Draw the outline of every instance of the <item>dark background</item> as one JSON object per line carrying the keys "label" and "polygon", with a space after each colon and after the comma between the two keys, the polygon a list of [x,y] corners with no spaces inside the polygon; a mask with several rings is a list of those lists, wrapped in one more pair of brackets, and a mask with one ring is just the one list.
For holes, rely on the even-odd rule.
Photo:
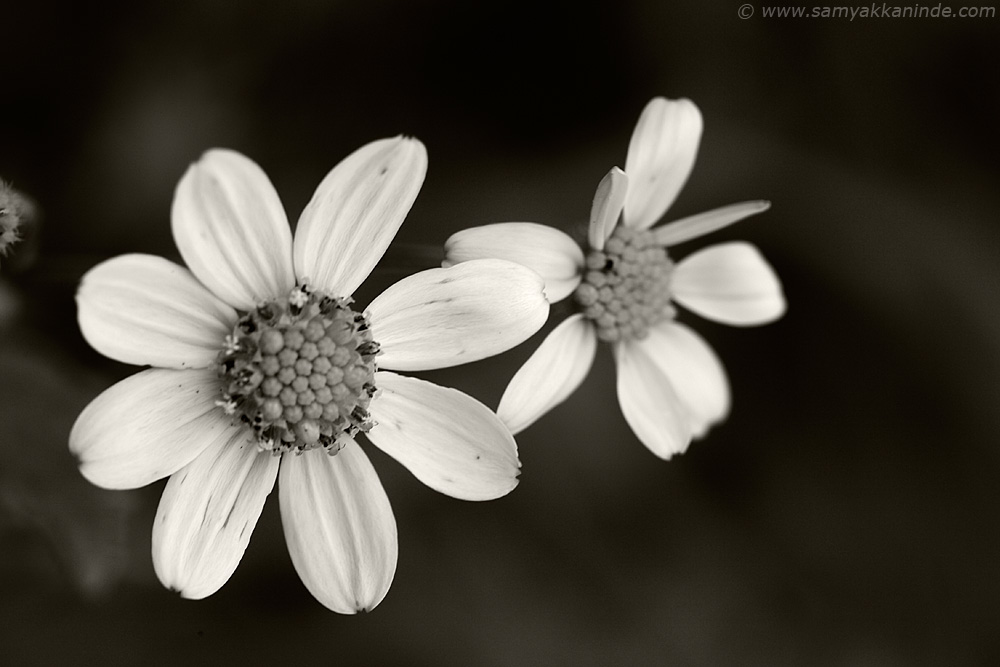
{"label": "dark background", "polygon": [[[284,662],[377,665],[983,665],[1000,663],[1000,490],[1000,341],[997,207],[1000,19],[796,19],[737,18],[738,2],[567,2],[435,0],[232,2],[196,0],[65,7],[43,1],[5,2],[0,33],[0,175],[36,199],[45,216],[36,263],[0,267],[0,664],[207,664]],[[735,329],[686,316],[726,363],[735,396],[731,417],[681,457],[662,463],[633,438],[616,405],[610,356],[605,349],[578,393],[518,438],[523,466],[520,487],[506,498],[483,504],[455,501],[425,488],[395,462],[368,447],[394,507],[400,534],[400,564],[386,600],[370,614],[347,618],[327,611],[300,584],[285,550],[275,495],[268,504],[245,557],[230,582],[207,601],[187,602],[159,586],[152,569],[148,541],[162,482],[132,493],[100,491],[80,478],[65,443],[74,418],[100,390],[137,369],[105,361],[80,339],[72,297],[77,279],[95,262],[123,251],[176,256],[168,225],[173,189],[187,165],[213,145],[239,149],[266,169],[294,221],[325,173],[350,151],[373,139],[403,133],[419,137],[429,149],[429,175],[406,224],[360,300],[408,272],[434,264],[446,236],[469,225],[526,219],[577,232],[586,220],[594,187],[611,165],[623,166],[628,139],[643,104],[652,96],[692,97],[705,115],[705,132],[694,172],[668,219],[747,199],[772,199],[770,212],[678,248],[677,257],[720,240],[746,239],[760,246],[783,280],[790,307],[783,321],[761,328]],[[426,377],[462,388],[494,407],[507,380],[542,335],[501,357]]]}

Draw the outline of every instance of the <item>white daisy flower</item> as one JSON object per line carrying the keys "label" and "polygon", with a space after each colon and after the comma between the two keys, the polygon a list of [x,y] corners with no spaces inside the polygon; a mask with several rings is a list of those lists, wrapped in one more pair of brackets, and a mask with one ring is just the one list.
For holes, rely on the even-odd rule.
{"label": "white daisy flower", "polygon": [[342,614],[371,609],[385,597],[398,560],[396,525],[388,499],[370,462],[354,438],[359,432],[434,489],[459,499],[480,500],[502,497],[516,486],[519,464],[514,438],[492,411],[464,393],[386,370],[425,370],[461,364],[499,353],[526,339],[544,323],[548,309],[539,275],[510,261],[490,260],[425,271],[405,278],[378,296],[363,314],[353,309],[350,297],[384,253],[417,196],[426,172],[426,152],[420,141],[399,137],[369,143],[345,159],[326,176],[301,216],[293,239],[281,204],[268,178],[254,162],[231,150],[211,150],[189,168],[178,185],[172,210],[172,234],[189,269],[152,255],[126,255],[103,262],[85,275],[77,295],[81,331],[93,348],[120,362],[153,366],[107,389],[80,414],[69,439],[84,476],[102,488],[136,488],[169,475],[151,534],[153,565],[162,583],[189,598],[204,598],[222,587],[239,564],[266,499],[278,479],[282,524],[293,563],[307,589],[325,606]]}
{"label": "white daisy flower", "polygon": [[496,411],[515,435],[572,394],[589,372],[599,340],[611,345],[617,368],[617,394],[624,417],[638,438],[656,455],[666,459],[685,450],[693,437],[699,437],[729,412],[729,385],[722,366],[706,342],[688,327],[676,321],[673,301],[704,317],[732,325],[755,325],[772,321],[784,314],[785,302],[778,278],[754,246],[739,241],[705,248],[674,264],[666,250],[669,246],[706,234],[769,208],[768,201],[738,203],[650,229],[665,213],[686,181],[694,162],[702,130],[701,113],[691,101],[655,98],[645,107],[631,138],[624,172],[616,167],[599,183],[592,208],[586,252],[563,231],[532,223],[501,223],[463,230],[447,240],[445,267],[487,257],[509,259],[534,269],[545,278],[547,296],[553,303],[572,296],[577,311],[557,326],[511,380]]}

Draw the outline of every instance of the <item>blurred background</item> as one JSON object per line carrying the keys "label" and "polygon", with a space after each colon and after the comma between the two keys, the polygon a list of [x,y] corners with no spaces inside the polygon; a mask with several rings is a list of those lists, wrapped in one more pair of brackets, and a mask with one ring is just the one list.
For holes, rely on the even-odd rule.
{"label": "blurred background", "polygon": [[[34,261],[0,263],[0,663],[10,665],[316,662],[349,665],[1000,665],[1000,409],[1000,237],[997,227],[1000,132],[1000,19],[789,19],[737,16],[738,1],[539,2],[535,0],[183,1],[66,5],[39,0],[4,3],[0,97],[0,176],[35,199],[43,216]],[[266,169],[294,221],[327,170],[364,142],[401,133],[421,138],[431,155],[426,183],[395,244],[359,298],[362,303],[405,274],[434,264],[449,233],[492,221],[529,220],[580,232],[596,185],[610,167],[623,164],[632,127],[648,98],[692,97],[706,121],[695,171],[667,219],[747,199],[773,200],[766,214],[677,248],[676,258],[719,240],[745,239],[759,246],[782,278],[790,306],[783,320],[762,328],[736,329],[681,315],[714,346],[729,372],[735,401],[729,419],[670,463],[655,458],[632,436],[616,404],[611,356],[603,349],[586,384],[565,403],[518,437],[523,470],[516,492],[486,504],[459,502],[432,492],[391,459],[367,447],[392,502],[399,528],[400,562],[389,596],[371,613],[349,618],[328,612],[301,586],[286,552],[275,495],[268,503],[243,561],[229,583],[207,601],[187,602],[159,586],[150,561],[150,529],[163,482],[128,493],[93,488],[77,472],[66,441],[75,416],[98,392],[137,369],[107,361],[84,344],[75,322],[74,289],[82,273],[103,258],[130,251],[178,257],[168,227],[173,188],[188,164],[214,145],[238,149]],[[504,356],[425,377],[461,388],[494,408],[508,379],[545,332]]]}

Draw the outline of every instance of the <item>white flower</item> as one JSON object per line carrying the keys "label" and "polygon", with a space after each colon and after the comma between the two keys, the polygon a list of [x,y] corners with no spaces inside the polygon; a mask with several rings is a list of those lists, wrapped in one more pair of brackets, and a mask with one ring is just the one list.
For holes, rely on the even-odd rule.
{"label": "white flower", "polygon": [[416,197],[426,173],[426,152],[420,141],[400,137],[369,143],[345,159],[326,176],[301,216],[293,239],[281,203],[262,169],[233,151],[211,150],[189,169],[178,184],[172,211],[173,236],[190,270],[156,256],[125,255],[100,264],[84,277],[77,296],[80,328],[88,342],[102,353],[121,362],[154,366],[108,388],[81,413],[69,441],[87,479],[105,488],[136,488],[169,475],[152,530],[153,566],[162,583],[189,598],[204,598],[222,587],[238,565],[267,496],[278,479],[282,521],[293,564],[308,589],[325,606],[342,614],[372,608],[382,600],[393,578],[397,557],[396,526],[390,504],[369,460],[352,437],[360,431],[430,487],[456,498],[479,500],[501,497],[516,486],[519,463],[513,436],[487,407],[461,392],[384,370],[421,370],[451,366],[496,354],[526,339],[544,323],[548,310],[537,273],[507,261],[487,260],[449,269],[433,269],[404,278],[376,298],[363,315],[351,309],[349,295],[362,283],[389,245]]}
{"label": "white flower", "polygon": [[701,113],[691,101],[654,98],[644,109],[631,138],[624,173],[615,167],[599,184],[591,212],[587,254],[563,231],[532,223],[503,223],[462,230],[447,240],[445,267],[484,257],[506,258],[534,269],[545,278],[548,300],[555,302],[573,295],[577,311],[557,326],[511,380],[496,411],[515,435],[569,396],[579,386],[590,369],[599,339],[611,344],[617,368],[617,393],[622,412],[637,437],[656,455],[666,459],[685,450],[692,437],[699,437],[727,414],[730,401],[728,383],[722,366],[708,345],[693,330],[676,321],[672,300],[704,317],[732,325],[754,325],[772,321],[784,314],[785,302],[778,278],[754,246],[740,242],[716,245],[697,252],[674,264],[665,251],[670,246],[708,233],[769,208],[765,201],[743,202],[686,218],[649,230],[670,207],[692,170],[702,130]]}

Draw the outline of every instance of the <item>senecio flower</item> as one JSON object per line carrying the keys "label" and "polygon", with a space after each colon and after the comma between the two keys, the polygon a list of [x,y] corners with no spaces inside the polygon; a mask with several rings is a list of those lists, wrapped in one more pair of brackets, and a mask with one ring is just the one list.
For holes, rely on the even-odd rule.
{"label": "senecio flower", "polygon": [[502,223],[462,230],[447,240],[445,267],[486,257],[510,259],[534,269],[545,278],[547,298],[554,303],[572,295],[576,311],[556,327],[510,381],[496,412],[516,435],[570,395],[581,384],[592,364],[599,340],[611,345],[617,371],[617,394],[624,417],[640,441],[664,460],[685,450],[693,437],[700,437],[729,411],[729,386],[722,365],[703,339],[677,319],[673,301],[704,317],[731,325],[762,324],[780,318],[786,307],[778,277],[753,245],[741,242],[714,245],[673,263],[666,249],[768,209],[769,202],[755,201],[731,205],[649,229],[662,217],[684,185],[693,166],[703,126],[700,112],[690,100],[654,99],[645,107],[631,138],[624,172],[614,167],[599,184],[592,207],[586,254],[567,233],[535,223]]}
{"label": "senecio flower", "polygon": [[153,567],[163,584],[195,600],[212,594],[228,580],[242,557],[266,499],[277,480],[283,529],[294,566],[309,591],[329,609],[343,613],[372,609],[387,594],[397,563],[397,529],[391,507],[374,469],[354,437],[360,432],[431,488],[460,499],[495,499],[515,488],[520,465],[513,437],[493,412],[465,393],[388,371],[442,368],[491,356],[524,340],[543,325],[548,311],[540,276],[508,261],[488,260],[421,272],[397,282],[372,301],[365,313],[354,310],[350,297],[384,253],[418,194],[426,171],[426,150],[418,140],[399,137],[372,142],[347,157],[327,175],[300,217],[293,240],[283,208],[268,178],[254,162],[234,151],[210,150],[182,176],[172,206],[172,232],[188,269],[156,256],[133,254],[108,260],[85,274],[77,296],[80,326],[86,340],[102,354],[122,362],[153,366],[110,387],[85,408],[72,429],[70,443],[86,479],[108,489],[136,488],[169,475],[152,528]]}

